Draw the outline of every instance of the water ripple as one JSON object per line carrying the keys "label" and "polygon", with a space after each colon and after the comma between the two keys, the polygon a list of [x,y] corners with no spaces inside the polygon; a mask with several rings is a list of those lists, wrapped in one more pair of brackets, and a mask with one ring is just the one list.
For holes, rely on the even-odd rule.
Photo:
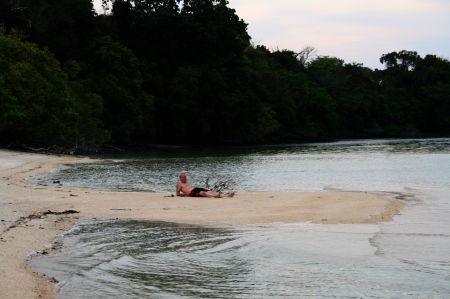
{"label": "water ripple", "polygon": [[[331,298],[406,298],[410,296],[443,298],[449,292],[448,275],[443,275],[443,269],[435,269],[436,264],[448,269],[448,259],[427,260],[396,257],[396,252],[387,248],[387,253],[381,257],[374,254],[368,242],[373,230],[370,225],[337,227],[307,224],[299,225],[277,225],[230,227],[205,227],[180,224],[131,221],[103,221],[83,224],[66,235],[62,253],[33,259],[32,266],[67,283],[60,293],[60,298],[106,298],[110,297],[131,298],[281,298]],[[339,250],[346,246],[352,250]],[[381,233],[379,238],[387,237]],[[373,242],[383,242],[379,239]]]}

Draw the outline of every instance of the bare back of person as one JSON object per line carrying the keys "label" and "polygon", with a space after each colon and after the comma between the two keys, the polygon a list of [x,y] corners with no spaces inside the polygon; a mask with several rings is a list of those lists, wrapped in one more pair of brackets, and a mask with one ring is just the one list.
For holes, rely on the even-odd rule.
{"label": "bare back of person", "polygon": [[188,196],[194,188],[189,184],[188,183],[184,183],[180,181],[178,181],[176,187],[176,192],[177,196]]}

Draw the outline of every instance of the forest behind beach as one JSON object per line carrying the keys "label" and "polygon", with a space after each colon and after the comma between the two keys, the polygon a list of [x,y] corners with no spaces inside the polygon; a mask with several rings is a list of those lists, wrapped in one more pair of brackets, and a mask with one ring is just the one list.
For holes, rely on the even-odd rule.
{"label": "forest behind beach", "polygon": [[0,147],[57,147],[79,152],[98,151],[107,144],[122,147],[143,146],[155,144],[243,144],[317,141],[354,138],[372,138],[450,136],[450,60],[433,54],[420,55],[412,49],[400,49],[380,56],[383,69],[371,69],[360,63],[349,63],[337,57],[317,56],[314,48],[294,49],[272,49],[252,43],[246,24],[224,0],[105,0],[105,13],[96,13],[90,0],[1,0],[0,5]]}

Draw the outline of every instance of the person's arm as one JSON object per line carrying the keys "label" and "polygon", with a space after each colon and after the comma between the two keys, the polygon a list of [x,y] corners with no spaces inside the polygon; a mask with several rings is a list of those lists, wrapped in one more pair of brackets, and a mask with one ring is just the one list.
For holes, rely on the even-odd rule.
{"label": "person's arm", "polygon": [[184,196],[184,193],[182,193],[181,188],[182,190],[181,186],[182,185],[178,182],[176,186],[176,196]]}

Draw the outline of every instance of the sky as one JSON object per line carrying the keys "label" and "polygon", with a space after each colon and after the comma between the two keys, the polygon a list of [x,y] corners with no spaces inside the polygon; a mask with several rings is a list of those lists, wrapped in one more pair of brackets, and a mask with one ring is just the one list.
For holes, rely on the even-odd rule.
{"label": "sky", "polygon": [[[333,56],[343,59],[347,63],[361,63],[365,66],[372,68],[383,68],[379,60],[382,54],[394,51],[409,50],[417,51],[421,56],[428,54],[434,54],[450,60],[450,0],[229,0],[229,6],[235,9],[237,13],[248,25],[248,30],[254,45],[264,45],[273,50],[289,49],[295,51],[300,51],[307,46],[312,46],[317,50],[316,54],[322,56]],[[97,9],[101,0],[94,0]]]}

